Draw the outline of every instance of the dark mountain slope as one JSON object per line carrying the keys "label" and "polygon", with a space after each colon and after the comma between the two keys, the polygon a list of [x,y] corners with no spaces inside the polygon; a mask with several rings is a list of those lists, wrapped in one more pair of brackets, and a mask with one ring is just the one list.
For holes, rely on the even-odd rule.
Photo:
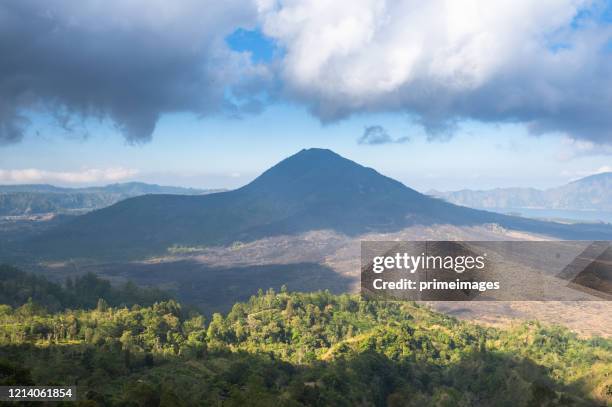
{"label": "dark mountain slope", "polygon": [[563,238],[603,239],[612,237],[612,228],[592,225],[573,226],[529,220],[465,208],[423,195],[394,180],[344,158],[328,150],[311,149],[303,150],[272,167],[251,183],[237,190],[201,196],[149,195],[128,199],[109,207],[86,214],[43,235],[28,242],[28,251],[52,258],[128,255],[134,257],[163,252],[172,245],[205,245],[228,244],[236,241],[320,229],[331,229],[352,235],[373,231],[394,231],[413,224],[441,224],[470,225],[486,223],[498,223],[505,227],[554,235]]}

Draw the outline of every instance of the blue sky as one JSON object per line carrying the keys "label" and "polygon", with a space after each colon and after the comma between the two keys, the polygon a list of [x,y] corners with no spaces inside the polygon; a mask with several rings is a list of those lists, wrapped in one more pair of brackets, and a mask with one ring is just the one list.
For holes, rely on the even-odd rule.
{"label": "blue sky", "polygon": [[[0,54],[13,63],[0,77],[0,183],[49,183],[74,186],[138,180],[163,184],[230,189],[244,184],[275,163],[305,147],[325,147],[421,190],[489,189],[512,186],[553,187],[592,173],[612,170],[612,80],[610,2],[517,2],[493,4],[477,0],[463,6],[441,0],[428,3],[356,1],[346,8],[339,2],[225,2],[204,9],[199,2],[186,0],[172,5],[142,2],[141,6],[112,1],[99,10],[95,4],[25,1],[12,6],[0,5],[0,13],[14,17],[5,29],[6,37],[19,36],[21,43],[0,40]],[[374,125],[387,142],[369,145],[363,134]]]}
{"label": "blue sky", "polygon": [[[0,151],[0,160],[6,168],[39,168],[59,172],[77,172],[87,169],[123,168],[136,172],[117,181],[137,180],[165,184],[217,188],[233,188],[244,184],[278,161],[304,148],[315,147],[329,148],[348,158],[375,169],[421,191],[432,189],[488,188],[514,186],[551,187],[594,172],[610,164],[609,155],[590,155],[566,158],[562,154],[573,149],[562,144],[558,135],[536,136],[527,134],[524,126],[516,124],[485,124],[474,122],[463,123],[455,136],[448,141],[428,141],[424,131],[407,117],[399,114],[377,114],[361,115],[327,125],[323,125],[302,108],[277,103],[261,114],[240,119],[219,117],[199,119],[187,114],[168,115],[160,121],[151,142],[143,144],[128,144],[112,125],[92,123],[88,125],[90,134],[87,138],[69,133],[56,126],[46,125],[26,136],[21,143],[3,147]],[[361,146],[357,141],[365,127],[374,124],[381,125],[394,137],[410,136],[409,143]],[[84,184],[105,184],[113,180],[102,179]],[[83,183],[58,182],[51,179],[56,184],[75,185]]]}

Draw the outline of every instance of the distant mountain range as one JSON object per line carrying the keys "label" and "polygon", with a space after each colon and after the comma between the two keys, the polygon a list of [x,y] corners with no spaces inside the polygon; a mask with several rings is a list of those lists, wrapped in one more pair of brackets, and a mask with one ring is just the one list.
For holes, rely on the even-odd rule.
{"label": "distant mountain range", "polygon": [[612,171],[593,175],[580,179],[559,187],[543,190],[531,188],[500,188],[482,191],[469,189],[451,192],[429,191],[428,194],[458,205],[484,209],[499,209],[532,208],[578,210],[612,211]]}
{"label": "distant mountain range", "polygon": [[47,213],[63,214],[72,213],[81,213],[109,206],[121,200],[132,197],[149,194],[197,195],[219,191],[166,186],[136,182],[120,183],[97,187],[75,188],[65,188],[44,184],[14,185],[0,185],[0,216],[10,216],[33,215]]}
{"label": "distant mountain range", "polygon": [[173,195],[144,195],[123,200],[109,207],[82,215],[27,241],[22,250],[47,258],[99,257],[125,256],[137,257],[163,253],[173,246],[223,245],[271,236],[298,233],[311,230],[330,229],[350,235],[357,235],[368,232],[387,232],[396,231],[411,225],[433,225],[440,224],[469,225],[495,223],[507,228],[545,234],[563,238],[592,239],[607,239],[612,237],[612,228],[604,225],[567,225],[520,218],[462,207],[427,196],[377,172],[344,158],[329,150],[307,149],[287,158],[265,172],[249,184],[236,190],[199,196]]}

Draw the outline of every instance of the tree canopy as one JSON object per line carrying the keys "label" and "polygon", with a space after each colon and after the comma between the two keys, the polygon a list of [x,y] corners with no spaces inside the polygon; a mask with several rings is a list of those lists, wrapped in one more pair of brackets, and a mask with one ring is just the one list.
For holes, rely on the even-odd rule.
{"label": "tree canopy", "polygon": [[482,406],[600,405],[612,402],[612,341],[601,338],[581,339],[565,328],[530,322],[507,329],[483,327],[434,312],[422,305],[414,303],[364,301],[356,295],[333,295],[329,292],[293,293],[284,288],[280,293],[261,291],[247,302],[235,304],[228,314],[214,314],[208,319],[171,299],[156,302],[149,306],[116,306],[104,298],[88,309],[49,310],[31,299],[18,306],[9,304],[0,306],[0,384],[21,383],[77,385],[82,405],[185,406],[189,405],[370,406]]}

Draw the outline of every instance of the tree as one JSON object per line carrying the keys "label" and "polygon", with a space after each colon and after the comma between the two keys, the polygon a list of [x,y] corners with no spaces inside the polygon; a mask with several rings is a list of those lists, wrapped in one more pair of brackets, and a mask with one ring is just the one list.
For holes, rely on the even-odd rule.
{"label": "tree", "polygon": [[97,302],[96,310],[99,312],[106,312],[108,309],[108,304],[103,298],[99,298]]}

